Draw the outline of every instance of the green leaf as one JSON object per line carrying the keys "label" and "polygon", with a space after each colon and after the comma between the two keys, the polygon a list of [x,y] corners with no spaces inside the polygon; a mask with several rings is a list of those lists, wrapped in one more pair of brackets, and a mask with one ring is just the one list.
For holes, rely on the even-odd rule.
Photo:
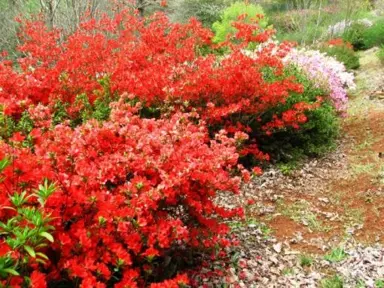
{"label": "green leaf", "polygon": [[49,260],[49,259],[45,254],[40,252],[36,252],[36,255],[41,257],[42,258],[43,258],[47,260]]}
{"label": "green leaf", "polygon": [[45,243],[41,243],[35,246],[37,248],[47,247],[48,245]]}
{"label": "green leaf", "polygon": [[54,238],[53,237],[50,233],[46,232],[42,232],[38,234],[43,237],[44,237],[48,240],[53,243],[54,242]]}
{"label": "green leaf", "polygon": [[47,263],[45,260],[41,259],[38,258],[37,260],[36,258],[36,262],[38,262],[44,265]]}
{"label": "green leaf", "polygon": [[5,157],[7,158],[5,158],[1,160],[0,161],[0,172],[2,172],[6,167],[10,165],[11,162],[9,158]]}
{"label": "green leaf", "polygon": [[17,276],[21,275],[15,270],[10,268],[4,268],[6,269],[2,269],[2,271],[7,273],[10,274],[15,275],[13,276]]}
{"label": "green leaf", "polygon": [[36,258],[36,254],[33,248],[27,245],[25,245],[24,248],[30,255],[32,258]]}

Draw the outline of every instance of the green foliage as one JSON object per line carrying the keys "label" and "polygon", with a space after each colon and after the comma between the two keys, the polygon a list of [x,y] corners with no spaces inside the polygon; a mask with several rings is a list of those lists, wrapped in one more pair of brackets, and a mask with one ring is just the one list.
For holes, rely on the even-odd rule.
{"label": "green foliage", "polygon": [[362,50],[365,48],[364,39],[364,34],[367,29],[368,29],[364,24],[356,22],[353,22],[342,35],[342,39],[352,44],[355,51],[356,50]]}
{"label": "green foliage", "polygon": [[284,163],[278,163],[277,166],[282,173],[284,175],[288,176],[292,174],[297,167],[297,162],[295,161],[290,161],[292,162]]}
{"label": "green foliage", "polygon": [[[335,147],[335,141],[339,134],[339,120],[336,112],[332,105],[327,102],[323,102],[319,108],[305,112],[308,120],[305,124],[301,125],[301,129],[288,128],[274,132],[271,136],[262,135],[258,135],[257,139],[261,150],[270,154],[272,159],[277,159],[277,162],[292,164],[294,168],[295,163],[305,156],[311,157],[321,155],[331,150]],[[301,102],[314,103],[317,96],[326,95],[324,91],[314,86],[312,82],[295,67],[290,67],[286,69],[286,74],[295,76],[298,81],[304,86],[304,94],[291,94],[286,103],[271,111],[263,115],[263,123],[268,122],[271,118],[273,114],[279,114],[295,104]],[[291,165],[285,167],[289,170]],[[257,129],[252,130],[257,131]]]}
{"label": "green foliage", "polygon": [[[221,12],[220,20],[213,23],[212,28],[215,33],[215,36],[213,40],[215,43],[219,43],[224,42],[229,34],[236,32],[236,29],[232,25],[233,22],[238,20],[239,16],[243,15],[247,15],[244,20],[249,23],[252,19],[256,19],[257,15],[265,15],[263,8],[259,5],[247,4],[243,2],[236,2]],[[268,19],[264,18],[259,20],[259,24],[261,28],[266,28],[268,24]]]}
{"label": "green foliage", "polygon": [[384,45],[383,46],[382,45],[380,49],[377,53],[377,56],[383,65],[384,65]]}
{"label": "green foliage", "polygon": [[335,57],[338,61],[343,63],[348,70],[354,69],[358,69],[360,67],[360,63],[359,58],[355,51],[354,51],[350,48],[346,46],[332,46],[328,47],[322,48],[322,52],[324,52],[331,56]]}
{"label": "green foliage", "polygon": [[[110,93],[110,82],[108,77],[104,77],[99,80],[102,89],[93,92],[97,95],[97,97],[93,104],[90,101],[88,95],[83,93],[76,96],[76,104],[81,108],[78,113],[77,117],[73,117],[71,120],[71,126],[74,127],[83,123],[90,119],[95,119],[101,121],[107,120],[110,115],[111,109],[109,105],[116,97]],[[53,124],[56,125],[70,118],[67,111],[68,105],[69,104],[58,101],[54,104]]]}
{"label": "green foliage", "polygon": [[54,111],[52,119],[53,125],[57,125],[67,119],[69,119],[69,116],[67,112],[67,107],[70,106],[66,103],[62,103],[61,101],[56,101],[53,108],[54,110]]}
{"label": "green foliage", "polygon": [[25,134],[29,134],[32,130],[34,126],[34,124],[28,112],[26,111],[24,111],[21,118],[18,122],[16,126],[16,130],[21,132]]}
{"label": "green foliage", "polygon": [[321,287],[324,288],[343,288],[344,286],[344,282],[342,278],[340,276],[336,275],[330,278],[327,278],[321,281]]}
{"label": "green foliage", "polygon": [[16,129],[16,124],[14,120],[6,115],[5,114],[3,110],[3,108],[0,104],[0,139],[7,139],[12,136],[14,132]]}
{"label": "green foliage", "polygon": [[297,30],[289,32],[284,32],[280,30],[277,30],[277,39],[280,41],[284,41],[284,40],[296,42],[303,45],[307,45],[305,44],[311,45],[314,43],[323,36],[326,31],[324,27],[308,24],[306,27],[299,30]]}
{"label": "green foliage", "polygon": [[34,128],[34,124],[28,112],[24,111],[21,116],[17,121],[10,117],[4,114],[1,105],[0,108],[0,140],[8,140],[15,132],[19,132],[26,136],[25,140],[23,142],[23,147],[32,147],[33,145],[32,137],[28,135],[32,130]]}
{"label": "green foliage", "polygon": [[[271,22],[277,30],[277,38],[280,40],[286,40],[295,41],[301,44],[306,44],[311,45],[321,40],[327,40],[329,33],[329,27],[341,21],[350,21],[362,18],[367,16],[369,9],[369,3],[365,0],[344,0],[336,1],[320,0],[290,1],[280,0],[280,12],[271,14]],[[270,13],[272,11],[266,10]]]}
{"label": "green foliage", "polygon": [[332,263],[339,262],[343,261],[348,256],[344,250],[343,248],[335,248],[328,254],[324,256],[324,259]]}
{"label": "green foliage", "polygon": [[300,0],[278,0],[275,2],[285,5],[287,9],[308,9],[314,6],[318,6],[320,3],[324,3],[326,1],[322,0],[304,0],[306,1]]}
{"label": "green foliage", "polygon": [[[0,257],[0,279],[5,279],[9,276],[14,275],[18,275],[25,271],[26,266],[31,258],[36,262],[44,264],[48,257],[40,251],[47,246],[47,242],[54,242],[54,238],[50,232],[54,228],[48,223],[52,222],[50,216],[44,213],[44,206],[48,198],[56,189],[54,184],[50,183],[46,180],[43,184],[39,185],[38,189],[32,194],[28,195],[26,191],[19,193],[15,192],[14,194],[9,196],[12,207],[2,207],[5,209],[14,211],[14,216],[10,217],[5,222],[0,221],[0,236],[5,242],[11,251],[16,251],[20,253],[20,259],[14,259],[10,252]],[[5,158],[0,161],[0,173],[11,164],[10,158]],[[38,204],[32,205],[31,198],[36,198]],[[1,182],[5,179],[0,179]]]}
{"label": "green foliage", "polygon": [[363,36],[364,38],[364,47],[367,49],[371,48],[375,46],[380,46],[384,44],[384,19],[382,19],[378,21],[372,26],[365,31]]}

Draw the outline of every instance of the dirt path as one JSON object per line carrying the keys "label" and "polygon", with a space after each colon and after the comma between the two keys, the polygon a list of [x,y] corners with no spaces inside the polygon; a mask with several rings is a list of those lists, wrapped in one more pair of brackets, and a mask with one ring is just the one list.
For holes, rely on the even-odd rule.
{"label": "dirt path", "polygon": [[361,53],[361,67],[356,76],[358,88],[351,96],[348,116],[343,121],[342,138],[336,151],[321,159],[308,161],[302,168],[284,175],[278,169],[272,169],[245,187],[243,197],[230,199],[225,201],[229,205],[239,201],[255,200],[255,204],[247,207],[247,222],[232,222],[233,230],[242,242],[235,254],[241,259],[242,267],[232,268],[228,283],[240,281],[240,287],[378,287],[384,287],[384,66],[379,63],[374,49]]}

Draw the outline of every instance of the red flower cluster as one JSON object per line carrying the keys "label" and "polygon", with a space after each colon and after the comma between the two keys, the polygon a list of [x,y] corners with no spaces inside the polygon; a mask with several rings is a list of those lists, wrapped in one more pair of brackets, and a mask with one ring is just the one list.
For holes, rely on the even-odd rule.
{"label": "red flower cluster", "polygon": [[[284,103],[290,92],[302,92],[302,87],[294,79],[281,77],[277,80],[270,82],[264,79],[264,69],[271,69],[275,75],[281,75],[283,68],[282,59],[289,50],[286,45],[269,44],[256,53],[256,57],[248,57],[242,52],[249,42],[266,42],[274,32],[269,29],[256,34],[257,24],[234,23],[237,29],[236,38],[240,44],[226,43],[231,52],[224,58],[215,54],[204,56],[200,54],[201,47],[210,45],[212,33],[195,20],[185,25],[171,23],[163,14],[156,14],[150,18],[142,19],[125,11],[112,20],[106,17],[99,21],[84,22],[78,30],[64,41],[60,41],[60,32],[48,30],[41,22],[26,22],[22,35],[25,43],[18,48],[28,57],[18,59],[22,72],[17,72],[7,63],[0,64],[0,101],[5,107],[6,114],[13,115],[18,114],[31,103],[54,104],[56,100],[74,104],[78,95],[86,95],[91,104],[107,92],[111,95],[120,95],[126,92],[133,95],[146,106],[180,105],[195,109],[211,124],[222,124],[231,116],[241,114],[256,118],[266,110],[279,104]],[[80,109],[79,105],[72,105],[67,110],[71,115]],[[108,78],[110,91],[104,91],[101,82]]]}
{"label": "red flower cluster", "polygon": [[[197,125],[189,123],[190,114],[177,114],[168,120],[150,120],[142,119],[132,113],[133,108],[122,99],[114,104],[110,121],[102,123],[90,121],[73,130],[65,124],[59,125],[37,138],[33,154],[26,149],[11,147],[2,143],[2,158],[9,153],[13,158],[13,165],[8,167],[1,176],[5,179],[0,185],[2,207],[11,205],[8,200],[8,192],[20,190],[20,186],[31,191],[45,177],[56,182],[59,189],[49,199],[45,205],[46,212],[52,214],[56,240],[46,255],[56,255],[58,262],[50,260],[48,279],[54,279],[65,270],[71,279],[78,278],[83,279],[82,287],[103,287],[112,275],[111,267],[117,267],[124,277],[115,287],[133,287],[142,286],[141,274],[145,274],[142,269],[175,244],[186,247],[198,247],[213,248],[217,244],[227,244],[225,237],[228,230],[227,226],[218,222],[217,216],[224,217],[242,216],[242,209],[227,210],[214,204],[213,199],[217,190],[238,193],[241,178],[231,176],[231,170],[237,163],[235,140],[227,138],[223,132],[207,144],[207,133],[204,123]],[[178,287],[176,283],[187,283],[185,276],[179,276],[174,280],[151,286],[156,287]],[[9,210],[1,209],[0,220],[11,216]],[[30,278],[37,283],[42,279],[37,272]]]}
{"label": "red flower cluster", "polygon": [[304,112],[307,111],[319,108],[323,100],[321,97],[317,97],[317,102],[313,103],[308,103],[300,102],[293,105],[292,110],[289,110],[282,113],[280,117],[276,115],[273,116],[273,120],[262,127],[262,129],[266,131],[267,135],[271,135],[274,129],[282,129],[287,127],[291,127],[295,129],[299,129],[300,127],[299,125],[307,122],[307,117]]}
{"label": "red flower cluster", "polygon": [[353,45],[351,43],[340,38],[336,38],[329,40],[327,43],[328,46],[339,46],[344,47],[344,46],[352,50],[353,50]]}

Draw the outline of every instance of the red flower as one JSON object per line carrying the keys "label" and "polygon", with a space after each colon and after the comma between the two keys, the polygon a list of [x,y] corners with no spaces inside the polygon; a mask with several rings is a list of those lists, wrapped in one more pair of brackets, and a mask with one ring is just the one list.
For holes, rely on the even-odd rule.
{"label": "red flower", "polygon": [[33,271],[30,277],[31,283],[31,287],[34,288],[46,288],[47,286],[46,280],[45,278],[45,274],[42,273],[36,270],[34,271]]}
{"label": "red flower", "polygon": [[11,250],[8,244],[4,241],[3,240],[0,244],[0,257],[2,257],[9,253]]}
{"label": "red flower", "polygon": [[19,132],[18,132],[14,134],[12,138],[10,138],[10,140],[16,142],[20,142],[24,141],[25,137],[26,136],[24,136]]}
{"label": "red flower", "polygon": [[254,174],[255,175],[261,175],[263,172],[261,168],[259,167],[254,167],[252,170],[252,171]]}

